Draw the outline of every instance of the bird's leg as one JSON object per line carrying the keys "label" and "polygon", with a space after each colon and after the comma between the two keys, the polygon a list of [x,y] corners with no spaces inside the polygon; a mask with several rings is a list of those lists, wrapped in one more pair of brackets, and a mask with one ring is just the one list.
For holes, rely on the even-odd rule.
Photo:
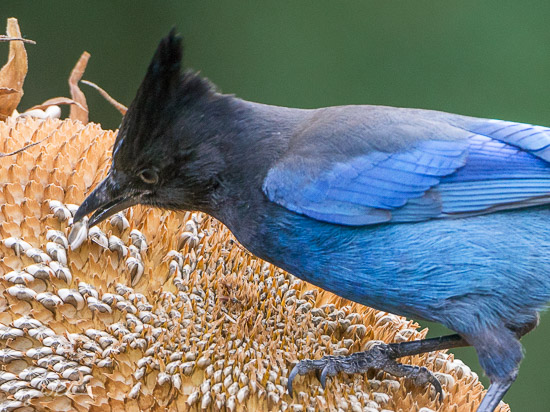
{"label": "bird's leg", "polygon": [[441,385],[434,375],[424,367],[413,366],[398,363],[394,360],[401,357],[417,355],[422,353],[470,345],[460,335],[455,334],[446,336],[415,341],[378,345],[367,351],[359,352],[346,356],[325,356],[317,361],[308,359],[300,361],[293,369],[290,374],[287,387],[290,394],[292,394],[292,385],[294,378],[298,375],[304,375],[312,371],[320,372],[320,385],[325,386],[327,376],[334,376],[340,372],[351,373],[363,373],[371,369],[380,369],[394,376],[411,378],[418,386],[429,382],[433,385],[436,391],[442,395]]}
{"label": "bird's leg", "polygon": [[424,353],[454,348],[458,347],[471,346],[460,334],[453,334],[440,337],[404,342],[387,344],[388,349],[392,352],[392,358],[398,358],[408,356],[412,356]]}
{"label": "bird's leg", "polygon": [[522,326],[516,326],[512,328],[500,325],[496,325],[492,328],[479,331],[475,334],[466,336],[468,340],[476,349],[480,363],[486,374],[490,378],[491,384],[480,405],[477,412],[493,412],[498,406],[503,397],[517,377],[520,362],[523,356],[522,347],[519,341],[519,335],[524,334],[535,327],[538,320],[537,315],[531,321]]}
{"label": "bird's leg", "polygon": [[477,412],[493,412],[496,408],[504,396],[515,380],[517,376],[517,370],[515,373],[508,377],[504,379],[500,379],[492,382],[479,407],[478,406]]}

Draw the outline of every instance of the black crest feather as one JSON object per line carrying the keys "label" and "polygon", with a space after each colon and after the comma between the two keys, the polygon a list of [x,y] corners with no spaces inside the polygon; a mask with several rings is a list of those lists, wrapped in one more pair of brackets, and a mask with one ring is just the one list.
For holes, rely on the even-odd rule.
{"label": "black crest feather", "polygon": [[115,157],[119,162],[131,159],[151,135],[151,120],[162,118],[165,114],[164,108],[173,100],[172,98],[176,93],[181,80],[182,40],[173,28],[168,35],[161,40],[150,63],[146,74],[138,90],[136,95],[123,119],[120,129],[115,142],[114,151]]}
{"label": "black crest feather", "polygon": [[177,116],[189,106],[198,102],[205,96],[216,96],[215,87],[206,79],[191,71],[182,72],[182,38],[173,28],[168,35],[161,40],[150,63],[146,74],[123,120],[115,145],[116,152],[129,159],[133,158],[140,149],[156,135],[155,131],[156,127],[163,128],[163,124],[156,124],[163,119],[165,123],[172,116]]}
{"label": "black crest feather", "polygon": [[169,97],[175,97],[175,100],[180,104],[197,99],[206,94],[215,92],[215,86],[206,79],[202,78],[196,73],[190,70],[182,72],[181,68],[183,51],[182,50],[182,38],[173,28],[168,35],[162,39],[149,66],[148,70],[135,100],[140,100],[140,95],[145,91],[147,104],[151,104],[152,96],[158,96],[162,100],[156,101],[156,105],[166,103]]}
{"label": "black crest feather", "polygon": [[162,78],[166,79],[175,76],[179,76],[182,57],[182,37],[177,33],[174,27],[167,36],[161,40],[153,58],[151,62],[145,79],[158,78]]}
{"label": "black crest feather", "polygon": [[171,92],[173,93],[179,82],[181,77],[181,62],[183,53],[181,36],[176,33],[175,29],[172,29],[168,36],[161,40],[149,66],[147,72],[134,101],[138,107],[135,108],[143,115],[143,109],[147,108],[138,106],[148,106],[158,104],[162,104],[163,100],[166,101]]}
{"label": "black crest feather", "polygon": [[182,59],[183,53],[181,36],[173,28],[168,35],[161,40],[149,66],[145,76],[134,100],[130,106],[128,113],[130,117],[138,115],[142,117],[152,115],[161,108],[170,105],[175,105],[182,109],[187,103],[196,101],[207,94],[214,95],[216,91],[215,86],[209,81],[190,70],[182,72]]}

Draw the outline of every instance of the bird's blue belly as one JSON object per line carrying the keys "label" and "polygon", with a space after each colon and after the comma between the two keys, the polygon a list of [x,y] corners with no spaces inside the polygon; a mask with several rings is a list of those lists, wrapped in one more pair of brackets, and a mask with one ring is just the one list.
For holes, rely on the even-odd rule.
{"label": "bird's blue belly", "polygon": [[532,320],[535,311],[542,309],[550,299],[550,210],[543,208],[531,208],[458,219],[444,219],[413,223],[355,227],[327,224],[281,210],[264,220],[263,230],[252,246],[245,244],[251,251],[306,281],[353,301],[393,313],[437,321],[457,331],[467,333],[473,327],[502,322],[520,325]]}

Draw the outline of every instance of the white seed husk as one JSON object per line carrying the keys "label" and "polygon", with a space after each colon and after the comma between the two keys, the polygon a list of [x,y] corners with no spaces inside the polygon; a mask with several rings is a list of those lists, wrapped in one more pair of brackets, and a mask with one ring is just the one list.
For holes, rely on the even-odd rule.
{"label": "white seed husk", "polygon": [[46,239],[49,241],[57,243],[65,249],[68,249],[69,246],[68,241],[63,232],[56,230],[51,230],[51,229],[47,231],[46,235]]}
{"label": "white seed husk", "polygon": [[128,398],[132,399],[136,399],[138,396],[140,392],[142,383],[140,381],[133,386],[128,394]]}
{"label": "white seed husk", "polygon": [[58,290],[58,295],[64,302],[72,305],[79,310],[83,309],[85,304],[84,298],[82,296],[77,290],[63,288]]}
{"label": "white seed husk", "polygon": [[88,218],[84,217],[82,220],[75,223],[73,223],[71,230],[68,237],[68,240],[71,250],[75,250],[79,248],[84,242],[87,238],[88,234]]}
{"label": "white seed husk", "polygon": [[6,247],[11,248],[15,252],[18,257],[23,253],[25,253],[27,250],[32,248],[32,246],[27,242],[21,239],[13,237],[10,237],[5,239],[4,238],[3,242]]}
{"label": "white seed husk", "polygon": [[12,296],[17,298],[17,299],[29,301],[33,299],[34,299],[37,294],[35,291],[20,284],[7,288],[7,292]]}
{"label": "white seed husk", "polygon": [[44,396],[44,395],[41,391],[34,389],[21,389],[14,394],[14,398],[19,401],[25,402],[31,399],[38,398]]}
{"label": "white seed husk", "polygon": [[110,248],[109,247],[109,242],[107,237],[104,232],[100,230],[97,226],[93,226],[95,227],[90,228],[88,232],[88,235],[91,241],[95,243],[106,249]]}

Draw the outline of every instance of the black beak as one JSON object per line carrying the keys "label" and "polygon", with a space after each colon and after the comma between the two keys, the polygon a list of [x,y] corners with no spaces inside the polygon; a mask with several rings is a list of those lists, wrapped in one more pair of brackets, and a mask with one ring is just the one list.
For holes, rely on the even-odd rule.
{"label": "black beak", "polygon": [[89,227],[94,226],[112,215],[129,207],[138,204],[140,195],[128,193],[124,188],[125,185],[118,184],[113,177],[112,173],[109,174],[84,201],[80,206],[74,216],[74,222],[80,221],[85,215],[94,212],[88,223]]}

